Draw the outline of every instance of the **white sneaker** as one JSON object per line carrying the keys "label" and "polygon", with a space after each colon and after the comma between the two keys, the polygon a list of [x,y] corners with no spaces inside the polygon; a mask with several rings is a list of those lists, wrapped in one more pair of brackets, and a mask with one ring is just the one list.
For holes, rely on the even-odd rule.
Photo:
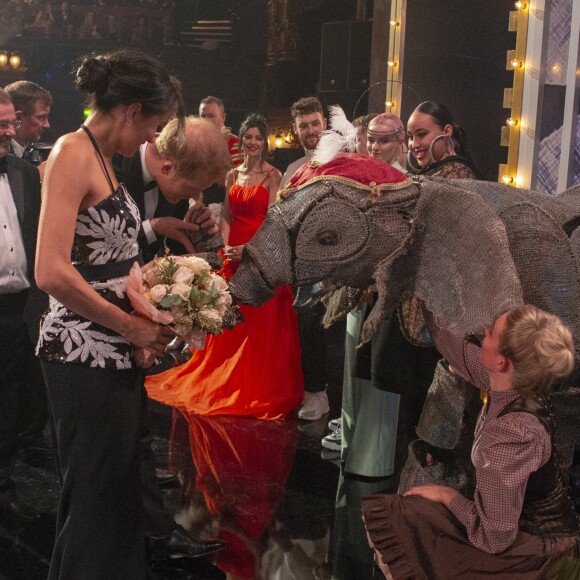
{"label": "white sneaker", "polygon": [[321,442],[323,447],[336,451],[340,451],[341,449],[342,430],[342,426],[340,426],[330,434],[324,437]]}
{"label": "white sneaker", "polygon": [[342,425],[342,421],[341,417],[330,420],[328,423],[328,428],[330,431],[334,431]]}
{"label": "white sneaker", "polygon": [[318,420],[325,414],[329,412],[329,405],[326,391],[322,391],[318,392],[305,392],[304,401],[298,413],[298,418],[303,420],[314,421]]}

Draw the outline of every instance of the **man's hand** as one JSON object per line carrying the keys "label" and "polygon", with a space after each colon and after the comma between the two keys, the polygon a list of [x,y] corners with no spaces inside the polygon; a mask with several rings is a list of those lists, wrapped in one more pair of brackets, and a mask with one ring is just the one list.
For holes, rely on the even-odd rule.
{"label": "man's hand", "polygon": [[219,227],[215,221],[213,214],[210,209],[205,206],[201,203],[197,203],[189,208],[184,218],[184,221],[191,224],[199,226],[197,229],[205,230],[205,234],[210,237],[218,233]]}
{"label": "man's hand", "polygon": [[195,249],[189,236],[200,229],[199,225],[195,223],[190,223],[174,217],[163,217],[159,218],[153,218],[149,221],[150,225],[157,237],[167,237],[182,244],[188,253],[195,253]]}

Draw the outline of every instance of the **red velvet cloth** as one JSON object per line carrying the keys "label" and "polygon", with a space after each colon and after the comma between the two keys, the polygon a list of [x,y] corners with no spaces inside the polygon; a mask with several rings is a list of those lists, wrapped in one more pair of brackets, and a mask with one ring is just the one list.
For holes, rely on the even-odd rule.
{"label": "red velvet cloth", "polygon": [[[205,350],[193,350],[190,362],[146,378],[146,387],[150,398],[185,411],[206,415],[252,415],[260,419],[281,420],[300,405],[304,394],[304,382],[301,367],[301,352],[298,335],[297,315],[292,306],[294,298],[291,286],[276,287],[276,296],[256,308],[246,305],[238,306],[245,320],[231,329],[225,329],[222,335],[207,336]],[[228,244],[235,246],[246,243],[261,225],[266,216],[269,192],[261,185],[247,187],[234,184],[228,195],[232,219]],[[226,260],[222,272],[228,279],[235,272],[237,265]]]}
{"label": "red velvet cloth", "polygon": [[368,186],[372,184],[380,185],[387,183],[397,184],[407,180],[408,176],[383,161],[364,155],[352,153],[341,153],[333,160],[323,165],[311,168],[311,162],[305,163],[294,175],[290,180],[287,187],[300,187],[313,178],[327,175],[347,178]]}

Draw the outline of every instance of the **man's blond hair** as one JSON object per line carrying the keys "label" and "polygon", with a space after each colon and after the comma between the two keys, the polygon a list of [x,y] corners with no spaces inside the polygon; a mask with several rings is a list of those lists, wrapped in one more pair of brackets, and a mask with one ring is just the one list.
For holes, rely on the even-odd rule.
{"label": "man's blond hair", "polygon": [[182,130],[177,119],[170,121],[163,129],[154,143],[156,152],[160,157],[168,159],[172,162],[178,175],[187,179],[192,178],[197,171],[202,170],[217,181],[222,181],[226,173],[231,167],[231,160],[229,150],[220,130],[207,120],[198,117],[190,116],[185,119],[185,126]]}

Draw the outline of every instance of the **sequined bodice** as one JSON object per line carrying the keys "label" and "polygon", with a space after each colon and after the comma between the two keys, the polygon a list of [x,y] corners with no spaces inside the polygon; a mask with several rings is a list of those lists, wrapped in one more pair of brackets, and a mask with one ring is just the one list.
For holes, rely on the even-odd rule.
{"label": "sequined bodice", "polygon": [[[113,331],[76,314],[51,297],[49,308],[42,321],[37,353],[42,359],[54,362],[79,364],[94,367],[121,369],[132,368],[132,345]],[[137,256],[139,252],[137,237],[141,224],[139,209],[122,184],[112,194],[93,207],[80,211],[77,217],[70,261],[76,266],[99,265],[126,260]],[[130,312],[132,308],[125,292],[125,276],[90,283],[94,290],[105,299],[125,311]]]}

